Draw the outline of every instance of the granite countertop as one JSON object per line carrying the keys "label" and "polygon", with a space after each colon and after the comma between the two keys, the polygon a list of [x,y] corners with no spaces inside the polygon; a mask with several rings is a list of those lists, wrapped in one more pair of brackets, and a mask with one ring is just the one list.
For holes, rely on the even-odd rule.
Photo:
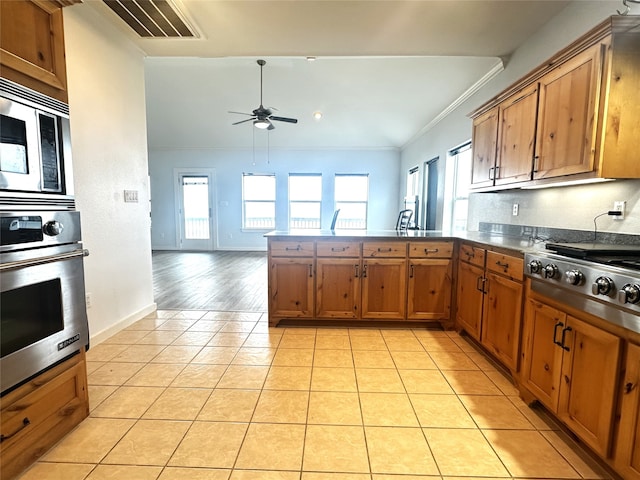
{"label": "granite countertop", "polygon": [[273,231],[264,235],[268,238],[305,238],[314,239],[321,238],[326,239],[333,238],[381,240],[400,239],[410,240],[415,239],[430,240],[452,240],[459,239],[511,250],[523,253],[534,251],[544,250],[545,242],[538,241],[525,237],[473,231],[458,231],[454,233],[432,230],[408,230],[404,232],[399,232],[395,230],[323,230],[301,229],[299,230],[289,230]]}

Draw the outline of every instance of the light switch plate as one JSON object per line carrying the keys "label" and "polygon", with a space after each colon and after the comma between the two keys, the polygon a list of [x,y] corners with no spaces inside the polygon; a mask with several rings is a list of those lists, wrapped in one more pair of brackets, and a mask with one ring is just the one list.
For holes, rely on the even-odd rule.
{"label": "light switch plate", "polygon": [[131,203],[137,203],[138,201],[138,191],[136,190],[124,190],[124,202]]}

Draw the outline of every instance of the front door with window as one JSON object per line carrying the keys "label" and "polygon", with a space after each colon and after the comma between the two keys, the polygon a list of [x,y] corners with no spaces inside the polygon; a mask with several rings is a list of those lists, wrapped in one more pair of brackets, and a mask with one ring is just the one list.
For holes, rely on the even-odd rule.
{"label": "front door with window", "polygon": [[178,220],[179,224],[179,248],[185,250],[212,250],[212,230],[211,201],[212,173],[184,173],[180,172],[178,176],[179,194]]}

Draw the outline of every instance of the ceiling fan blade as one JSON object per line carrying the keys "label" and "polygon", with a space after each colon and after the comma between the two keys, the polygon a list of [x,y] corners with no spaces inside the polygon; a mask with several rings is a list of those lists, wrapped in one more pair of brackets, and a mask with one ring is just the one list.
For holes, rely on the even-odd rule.
{"label": "ceiling fan blade", "polygon": [[237,114],[245,115],[249,116],[253,116],[255,114],[242,112],[232,111],[228,111],[228,113]]}
{"label": "ceiling fan blade", "polygon": [[290,123],[297,123],[298,121],[297,119],[284,117],[271,116],[270,115],[269,120],[273,120],[285,122]]}
{"label": "ceiling fan blade", "polygon": [[269,125],[267,129],[267,130],[271,130],[275,129],[275,126],[270,122],[269,121]]}
{"label": "ceiling fan blade", "polygon": [[253,117],[244,120],[233,123],[231,124],[234,125],[235,125],[243,123],[250,121],[255,120],[255,117],[251,116]]}

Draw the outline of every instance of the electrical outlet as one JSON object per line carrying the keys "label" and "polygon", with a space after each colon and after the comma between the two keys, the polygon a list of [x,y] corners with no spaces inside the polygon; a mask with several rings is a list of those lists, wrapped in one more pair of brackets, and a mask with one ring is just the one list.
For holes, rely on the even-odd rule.
{"label": "electrical outlet", "polygon": [[512,209],[512,214],[513,216],[517,216],[519,212],[519,204],[515,203],[514,202]]}
{"label": "electrical outlet", "polygon": [[86,306],[87,308],[91,308],[92,304],[91,303],[92,298],[91,293],[86,293],[85,297],[86,301]]}
{"label": "electrical outlet", "polygon": [[613,210],[622,212],[622,214],[620,215],[613,216],[614,221],[615,220],[623,220],[624,218],[625,213],[626,201],[615,201],[614,204]]}

